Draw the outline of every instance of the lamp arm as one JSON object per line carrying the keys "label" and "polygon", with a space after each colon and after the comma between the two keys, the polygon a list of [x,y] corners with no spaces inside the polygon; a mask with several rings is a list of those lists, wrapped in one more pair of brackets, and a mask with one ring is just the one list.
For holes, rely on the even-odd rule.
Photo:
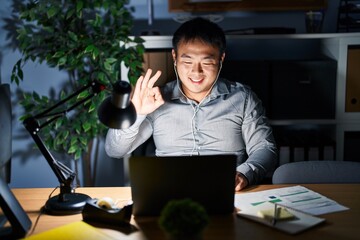
{"label": "lamp arm", "polygon": [[[41,119],[46,117],[55,116],[61,117],[62,116],[68,112],[75,108],[79,105],[85,102],[92,97],[100,92],[105,89],[105,86],[96,81],[94,81],[81,88],[75,92],[64,99],[60,101],[51,107],[40,113],[34,116],[35,119]],[[81,93],[90,88],[92,88],[92,94],[84,99],[81,100],[75,103],[71,106],[65,110],[53,113],[51,112],[55,109],[64,104]],[[50,119],[45,123],[41,126],[44,126],[50,123],[54,120]]]}
{"label": "lamp arm", "polygon": [[75,173],[70,169],[64,165],[59,163],[53,156],[46,146],[41,138],[38,134],[41,128],[37,120],[33,117],[28,118],[24,120],[24,125],[28,132],[29,132],[40,151],[45,158],[58,179],[58,181],[62,184],[66,185],[75,178]]}
{"label": "lamp arm", "polygon": [[[31,116],[25,119],[23,123],[26,129],[30,134],[41,152],[47,161],[58,180],[60,184],[60,193],[69,193],[73,192],[73,188],[71,185],[76,176],[76,175],[72,170],[62,163],[56,160],[48,149],[39,135],[40,130],[44,127],[65,114],[88,100],[101,91],[105,89],[104,85],[103,85],[95,81],[91,83],[80,89],[68,97],[59,102],[53,106],[47,109],[41,113],[35,116]],[[68,101],[82,92],[86,90],[91,87],[92,89],[92,94],[85,98],[75,103],[71,106],[63,111],[61,111],[54,113],[50,113],[55,109],[60,106],[64,104]],[[38,120],[50,116],[54,116],[43,123],[41,125]]]}

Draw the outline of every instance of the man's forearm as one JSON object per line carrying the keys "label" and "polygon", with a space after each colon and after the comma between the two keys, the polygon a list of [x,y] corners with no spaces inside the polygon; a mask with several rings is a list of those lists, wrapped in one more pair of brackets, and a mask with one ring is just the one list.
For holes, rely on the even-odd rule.
{"label": "man's forearm", "polygon": [[144,141],[142,139],[142,136],[139,136],[139,129],[145,118],[145,116],[138,116],[136,121],[130,128],[126,129],[109,129],[106,137],[105,144],[105,150],[108,155],[115,158],[120,158],[127,154],[131,152]]}
{"label": "man's forearm", "polygon": [[244,175],[248,180],[249,181],[249,185],[259,184],[264,177],[265,177],[268,172],[274,170],[277,164],[277,160],[278,156],[275,148],[274,150],[271,149],[259,149],[251,154],[247,160],[247,161],[237,167],[237,171]]}

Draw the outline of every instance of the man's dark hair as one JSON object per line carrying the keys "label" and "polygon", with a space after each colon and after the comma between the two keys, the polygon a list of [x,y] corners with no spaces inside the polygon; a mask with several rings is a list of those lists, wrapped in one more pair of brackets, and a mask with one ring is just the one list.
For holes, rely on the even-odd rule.
{"label": "man's dark hair", "polygon": [[173,36],[172,43],[175,52],[177,52],[178,44],[181,42],[187,43],[195,40],[199,40],[218,48],[221,56],[225,52],[226,46],[226,42],[225,35],[222,29],[216,24],[206,19],[199,17],[197,17],[182,24],[175,32]]}

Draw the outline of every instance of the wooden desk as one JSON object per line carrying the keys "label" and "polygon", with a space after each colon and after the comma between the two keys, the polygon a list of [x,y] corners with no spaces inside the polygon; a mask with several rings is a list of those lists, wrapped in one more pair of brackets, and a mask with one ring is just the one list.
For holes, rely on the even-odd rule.
{"label": "wooden desk", "polygon": [[[350,210],[323,215],[327,222],[312,229],[296,235],[290,235],[252,221],[238,217],[234,214],[225,216],[212,216],[208,227],[204,233],[204,240],[211,239],[221,240],[232,239],[275,239],[279,240],[284,239],[348,239],[359,239],[360,229],[360,184],[304,184],[303,186],[320,193],[350,208]],[[138,240],[149,239],[165,239],[164,235],[157,225],[157,218],[153,217],[132,219],[131,223],[137,230],[130,233],[125,233],[115,230],[102,228],[102,230],[114,236],[118,239],[134,239]],[[43,206],[52,190],[48,188],[41,188],[37,189],[11,189],[31,219],[34,226],[39,213],[39,209]],[[128,187],[112,187],[110,188],[78,188],[77,192],[87,194],[93,198],[101,198],[106,196],[126,202],[131,199],[131,189]],[[39,233],[68,223],[82,220],[82,214],[66,216],[57,216],[41,215],[37,225],[33,234]],[[249,188],[242,192],[250,192],[270,189],[280,187],[291,186],[289,185],[261,185]]]}

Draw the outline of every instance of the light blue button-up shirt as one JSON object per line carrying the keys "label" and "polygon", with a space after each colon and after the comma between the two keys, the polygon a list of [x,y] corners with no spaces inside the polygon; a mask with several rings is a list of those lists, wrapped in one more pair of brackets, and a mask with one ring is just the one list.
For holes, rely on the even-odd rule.
{"label": "light blue button-up shirt", "polygon": [[173,81],[165,85],[161,90],[165,103],[154,112],[146,116],[138,116],[136,121],[129,129],[121,130],[109,129],[104,147],[108,155],[112,157],[122,157],[126,154],[131,152],[153,135],[157,156],[177,156],[234,154],[238,155],[238,162],[237,171],[246,176],[250,184],[256,184],[260,182],[269,170],[273,170],[277,163],[277,151],[271,128],[269,125],[261,102],[249,87],[237,82],[233,82],[223,79],[218,79],[211,92],[200,104],[185,97],[179,87],[178,81]]}

